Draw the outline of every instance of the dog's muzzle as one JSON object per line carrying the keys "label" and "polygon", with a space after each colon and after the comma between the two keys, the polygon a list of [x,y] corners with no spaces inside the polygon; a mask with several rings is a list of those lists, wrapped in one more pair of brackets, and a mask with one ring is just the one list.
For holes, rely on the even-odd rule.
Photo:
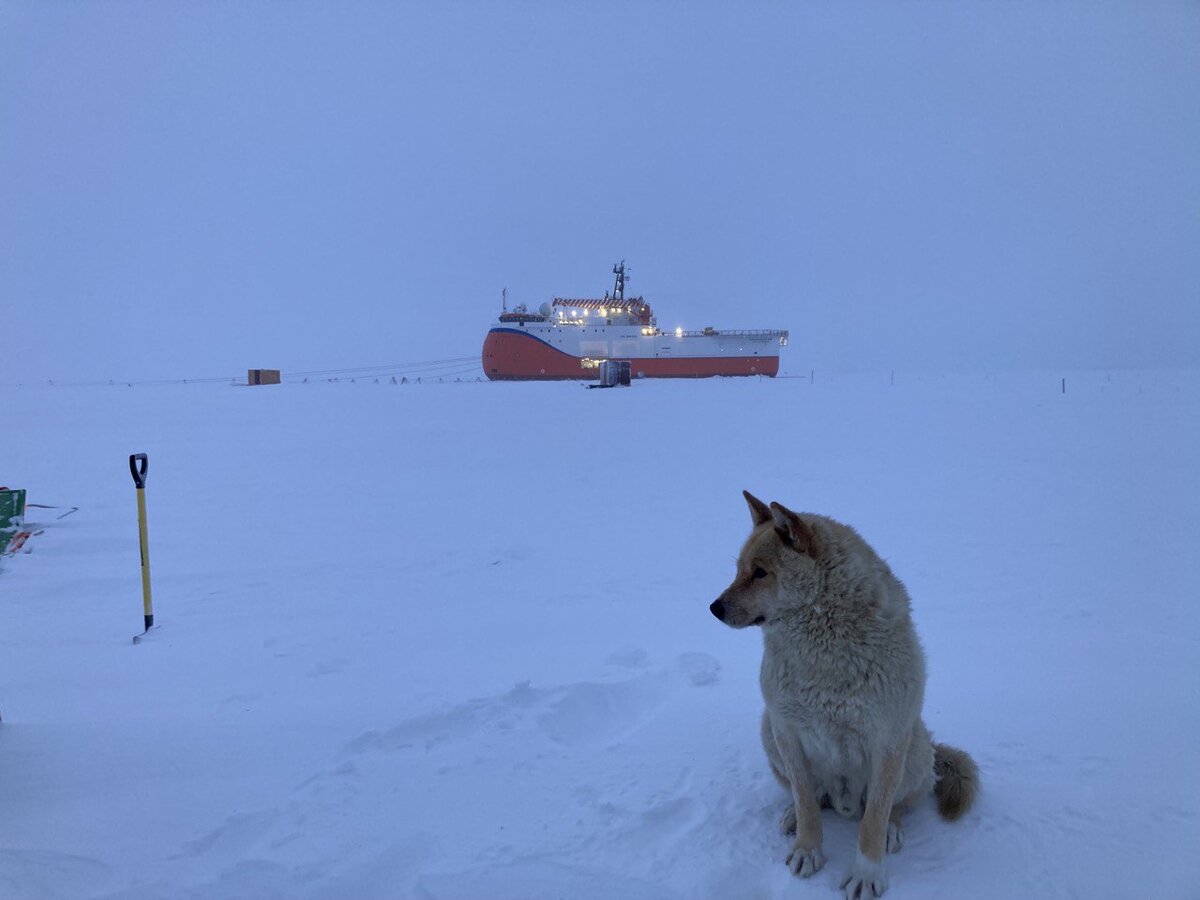
{"label": "dog's muzzle", "polygon": [[710,605],[710,610],[717,619],[724,622],[726,617],[726,609],[723,600],[718,599]]}

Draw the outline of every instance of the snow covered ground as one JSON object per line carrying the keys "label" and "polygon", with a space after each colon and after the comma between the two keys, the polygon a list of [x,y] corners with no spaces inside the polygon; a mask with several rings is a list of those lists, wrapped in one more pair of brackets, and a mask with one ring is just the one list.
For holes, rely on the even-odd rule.
{"label": "snow covered ground", "polygon": [[[1198,898],[1200,891],[1200,578],[1195,565],[1200,472],[1200,373],[1120,373],[1060,375],[850,377],[638,383],[628,390],[586,391],[576,384],[339,384],[4,389],[0,481],[29,489],[29,501],[81,507],[62,521],[31,510],[46,530],[0,568],[0,898],[831,898],[853,855],[854,825],[826,819],[827,866],[808,882],[789,875],[777,820],[786,802],[759,750],[758,634],[725,629],[706,608],[727,583],[750,522],[740,490],[852,522],[908,584],[930,665],[925,719],[939,738],[971,751],[983,770],[984,795],[962,823],[942,823],[929,801],[909,818],[903,852],[888,859],[891,899],[956,897]],[[125,461],[138,450],[150,454],[147,495],[157,635],[134,647],[142,617],[134,490]]]}

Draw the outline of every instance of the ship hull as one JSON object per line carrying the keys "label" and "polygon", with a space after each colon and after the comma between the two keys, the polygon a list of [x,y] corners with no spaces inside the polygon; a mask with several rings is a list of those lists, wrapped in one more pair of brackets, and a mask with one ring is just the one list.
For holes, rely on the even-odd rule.
{"label": "ship hull", "polygon": [[699,378],[717,376],[776,376],[779,369],[778,353],[767,342],[676,337],[672,335],[642,335],[639,329],[599,328],[588,330],[580,328],[570,329],[549,325],[541,327],[493,327],[484,341],[482,360],[484,372],[490,380],[597,380],[599,368],[588,367],[587,362],[602,359],[630,360],[633,378]]}

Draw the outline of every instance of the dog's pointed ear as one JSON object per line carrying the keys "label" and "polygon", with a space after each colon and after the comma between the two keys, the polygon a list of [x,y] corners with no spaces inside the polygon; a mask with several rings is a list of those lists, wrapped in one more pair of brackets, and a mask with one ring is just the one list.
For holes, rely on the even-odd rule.
{"label": "dog's pointed ear", "polygon": [[811,524],[807,523],[796,514],[777,502],[773,502],[770,507],[775,529],[783,542],[798,552],[814,558],[820,557],[821,545],[815,529]]}
{"label": "dog's pointed ear", "polygon": [[754,526],[757,527],[772,519],[772,513],[770,509],[767,505],[744,489],[743,495],[749,507],[751,513]]}

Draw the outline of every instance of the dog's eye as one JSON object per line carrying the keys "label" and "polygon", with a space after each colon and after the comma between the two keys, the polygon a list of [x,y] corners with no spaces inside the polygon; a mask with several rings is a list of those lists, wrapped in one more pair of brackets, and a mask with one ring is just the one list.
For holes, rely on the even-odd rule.
{"label": "dog's eye", "polygon": [[756,566],[753,571],[752,576],[756,579],[760,579],[766,577],[768,574],[768,572],[760,566]]}

